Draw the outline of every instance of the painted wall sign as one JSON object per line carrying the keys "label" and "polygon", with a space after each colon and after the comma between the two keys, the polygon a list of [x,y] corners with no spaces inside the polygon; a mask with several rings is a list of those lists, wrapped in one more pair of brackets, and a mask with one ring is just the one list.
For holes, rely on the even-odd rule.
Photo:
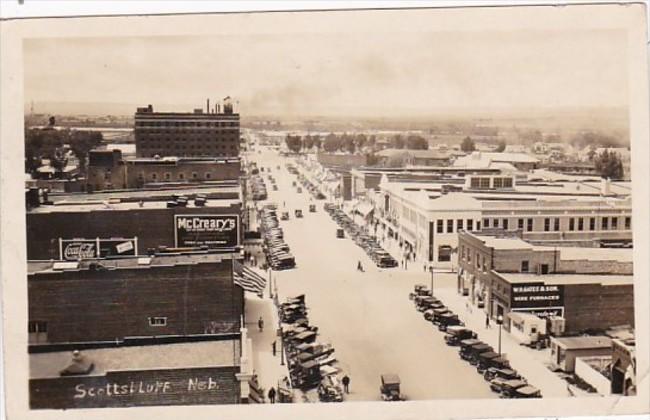
{"label": "painted wall sign", "polygon": [[132,256],[136,255],[137,247],[137,238],[130,238],[126,239],[122,238],[113,238],[109,239],[98,238],[94,239],[59,239],[60,253],[60,260],[76,261],[86,259],[113,257],[122,256]]}
{"label": "painted wall sign", "polygon": [[564,286],[560,285],[545,285],[542,283],[522,283],[522,284],[512,284],[511,301],[511,308],[528,308],[551,307],[560,307],[564,306]]}
{"label": "painted wall sign", "polygon": [[175,247],[194,247],[207,246],[210,248],[231,248],[240,245],[240,224],[238,215],[174,215],[175,233]]}
{"label": "painted wall sign", "polygon": [[239,382],[235,375],[240,372],[237,366],[225,367],[107,372],[105,376],[80,376],[37,379],[30,380],[30,406],[34,409],[88,408],[97,407],[121,407],[155,405],[216,404],[234,404],[239,402]]}

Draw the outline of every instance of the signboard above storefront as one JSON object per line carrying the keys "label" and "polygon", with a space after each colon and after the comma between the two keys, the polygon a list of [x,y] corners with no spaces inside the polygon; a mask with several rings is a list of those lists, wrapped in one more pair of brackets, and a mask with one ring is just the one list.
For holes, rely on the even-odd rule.
{"label": "signboard above storefront", "polygon": [[213,249],[224,248],[233,248],[240,245],[240,221],[238,215],[174,215],[175,233],[175,246],[180,248],[189,247],[197,247],[206,246]]}
{"label": "signboard above storefront", "polygon": [[128,256],[135,256],[137,253],[137,238],[119,238],[71,239],[59,239],[59,252],[60,260],[73,261],[78,261],[88,259],[117,257]]}
{"label": "signboard above storefront", "polygon": [[560,285],[547,285],[541,283],[526,283],[512,284],[511,303],[511,308],[533,308],[556,307],[560,307],[564,306],[564,286]]}

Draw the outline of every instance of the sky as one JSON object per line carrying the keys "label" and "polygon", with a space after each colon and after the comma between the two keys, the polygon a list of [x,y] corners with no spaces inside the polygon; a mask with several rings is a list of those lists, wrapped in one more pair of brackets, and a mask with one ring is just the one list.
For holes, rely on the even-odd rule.
{"label": "sky", "polygon": [[132,106],[153,104],[155,109],[204,107],[208,96],[212,101],[229,95],[236,99],[240,113],[249,115],[418,116],[457,111],[493,110],[519,112],[530,108],[595,107],[626,107],[628,94],[626,36],[624,32],[601,30],[436,31],[433,27],[427,30],[407,31],[396,25],[395,29],[374,32],[346,31],[256,34],[212,36],[27,39],[24,45],[25,102],[55,103],[123,104],[128,113]]}

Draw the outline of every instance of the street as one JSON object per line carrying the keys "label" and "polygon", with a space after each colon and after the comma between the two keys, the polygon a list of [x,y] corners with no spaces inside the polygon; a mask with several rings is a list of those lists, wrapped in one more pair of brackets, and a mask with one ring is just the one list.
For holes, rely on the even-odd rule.
{"label": "street", "polygon": [[[297,177],[288,173],[285,167],[286,159],[263,147],[263,153],[253,157],[258,163],[258,167],[271,168],[280,190],[274,192],[268,183],[266,168],[263,173],[269,192],[269,200],[278,204],[278,211],[290,211],[291,220],[281,222],[287,242],[296,258],[297,268],[273,273],[281,299],[305,293],[310,323],[319,327],[319,341],[333,344],[340,369],[351,378],[349,400],[379,401],[380,374],[393,372],[401,377],[402,393],[409,399],[470,398],[497,398],[474,368],[460,359],[456,348],[445,345],[442,333],[430,323],[425,321],[408,297],[415,283],[429,284],[430,274],[413,270],[405,271],[399,268],[380,270],[350,238],[336,239],[336,225],[322,208],[325,201],[312,200],[306,190],[299,194],[291,184]],[[436,279],[436,288],[455,288],[455,282],[450,275],[444,280]],[[303,209],[304,219],[294,218],[294,209]],[[309,202],[317,204],[317,213],[308,212]],[[365,273],[356,270],[358,260],[364,265]]]}

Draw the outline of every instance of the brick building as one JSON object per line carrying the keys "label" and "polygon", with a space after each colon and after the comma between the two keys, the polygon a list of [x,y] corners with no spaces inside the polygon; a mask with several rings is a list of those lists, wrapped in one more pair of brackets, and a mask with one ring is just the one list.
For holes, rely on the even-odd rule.
{"label": "brick building", "polygon": [[627,324],[634,325],[632,251],[628,249],[615,249],[535,246],[516,237],[495,236],[468,232],[459,232],[459,261],[458,284],[459,291],[469,295],[473,302],[484,301],[486,312],[492,317],[503,315],[505,328],[509,329],[509,312],[529,312],[544,318],[552,315],[566,318],[565,330],[571,334],[591,330],[602,330],[615,325]]}
{"label": "brick building", "polygon": [[193,236],[187,228],[187,221],[197,218],[198,222],[221,219],[239,219],[242,207],[241,190],[237,184],[194,189],[142,190],[77,195],[71,194],[47,197],[54,203],[49,205],[38,205],[29,209],[27,213],[27,255],[29,260],[62,259],[69,245],[77,252],[80,247],[89,248],[93,242],[97,243],[96,253],[105,244],[114,243],[108,251],[102,251],[104,256],[115,254],[111,249],[122,243],[131,242],[136,255],[146,255],[149,249],[164,246],[168,247],[205,245],[211,247],[225,239],[241,243],[241,228],[231,232],[219,232],[216,224]]}
{"label": "brick building", "polygon": [[210,109],[209,102],[205,114],[202,109],[197,109],[192,113],[170,112],[154,112],[152,106],[138,108],[135,114],[135,126],[134,130],[136,147],[136,153],[138,157],[172,156],[191,157],[234,157],[239,156],[240,139],[240,115],[233,112],[232,104],[226,101],[223,105],[223,113],[218,104],[214,109]]}
{"label": "brick building", "polygon": [[228,158],[199,158],[167,157],[123,159],[120,150],[105,151],[103,149],[89,152],[89,161],[86,187],[86,191],[96,191],[116,189],[123,189],[144,188],[153,184],[168,183],[188,184],[237,179],[241,176],[241,162],[238,157]]}

